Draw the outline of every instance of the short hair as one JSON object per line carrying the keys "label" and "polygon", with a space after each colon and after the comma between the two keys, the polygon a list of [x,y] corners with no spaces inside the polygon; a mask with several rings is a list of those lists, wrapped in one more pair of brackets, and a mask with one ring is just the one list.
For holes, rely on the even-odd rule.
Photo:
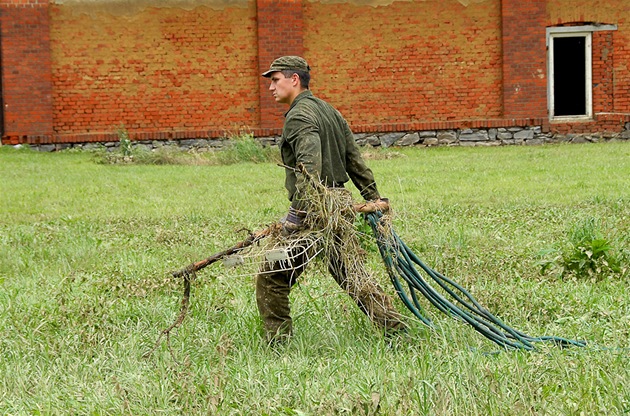
{"label": "short hair", "polygon": [[311,79],[310,74],[308,71],[296,70],[282,70],[284,71],[280,71],[285,77],[286,78],[290,78],[293,74],[297,74],[300,80],[300,86],[305,89],[309,89],[310,77]]}

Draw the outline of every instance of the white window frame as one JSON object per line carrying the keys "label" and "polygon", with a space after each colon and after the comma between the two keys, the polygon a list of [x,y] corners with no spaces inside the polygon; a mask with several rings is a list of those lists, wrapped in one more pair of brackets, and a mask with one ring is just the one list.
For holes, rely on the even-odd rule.
{"label": "white window frame", "polygon": [[[548,109],[550,120],[555,121],[590,120],[593,118],[592,64],[592,33],[596,31],[613,30],[617,30],[617,25],[586,25],[582,26],[558,27],[550,27],[546,29],[547,58],[548,66],[547,70],[548,76],[548,82],[547,95],[549,108]],[[566,116],[555,116],[554,81],[554,44],[553,39],[561,37],[585,37],[585,92],[586,90],[585,105],[586,109],[584,115]]]}

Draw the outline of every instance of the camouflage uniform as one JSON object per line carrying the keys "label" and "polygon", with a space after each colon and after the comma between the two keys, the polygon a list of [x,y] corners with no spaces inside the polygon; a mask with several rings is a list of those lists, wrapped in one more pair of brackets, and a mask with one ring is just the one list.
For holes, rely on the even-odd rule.
{"label": "camouflage uniform", "polygon": [[[365,163],[356,144],[352,133],[346,121],[336,109],[324,101],[315,97],[309,90],[305,90],[295,98],[286,114],[281,141],[279,145],[283,163],[293,168],[300,164],[315,178],[319,178],[327,186],[332,188],[343,187],[345,183],[351,180],[366,200],[375,200],[380,198],[372,172]],[[289,294],[298,277],[305,269],[304,259],[298,259],[293,270],[278,270],[278,263],[264,265],[256,280],[256,293],[257,303],[268,339],[272,341],[290,335],[292,330],[292,321],[290,315]],[[368,293],[352,286],[351,279],[346,279],[346,266],[338,255],[328,259],[328,269],[340,286],[347,291],[363,312],[371,318],[374,323],[385,329],[398,329],[404,327],[391,303],[391,298],[378,286],[376,292]],[[303,211],[306,205],[300,191],[306,179],[291,169],[286,169],[285,185],[292,208]],[[378,298],[381,302],[373,302],[374,298]],[[369,295],[372,301],[368,301]]]}

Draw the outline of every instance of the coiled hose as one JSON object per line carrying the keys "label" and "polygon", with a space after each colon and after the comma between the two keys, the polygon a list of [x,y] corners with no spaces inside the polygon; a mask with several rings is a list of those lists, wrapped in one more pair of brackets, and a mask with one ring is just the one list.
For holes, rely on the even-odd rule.
{"label": "coiled hose", "polygon": [[[381,256],[385,264],[389,276],[399,297],[408,309],[427,326],[433,327],[432,322],[426,316],[418,298],[418,292],[440,311],[463,321],[467,323],[484,336],[504,348],[511,349],[534,350],[534,343],[549,341],[561,346],[586,346],[585,342],[553,336],[532,337],[505,324],[487,310],[465,289],[459,284],[436,271],[422,262],[420,258],[404,243],[391,227],[384,228],[379,223],[383,214],[379,211],[364,214],[374,234]],[[449,299],[428,282],[434,281],[450,298]],[[416,266],[418,266],[430,280],[425,279]]]}

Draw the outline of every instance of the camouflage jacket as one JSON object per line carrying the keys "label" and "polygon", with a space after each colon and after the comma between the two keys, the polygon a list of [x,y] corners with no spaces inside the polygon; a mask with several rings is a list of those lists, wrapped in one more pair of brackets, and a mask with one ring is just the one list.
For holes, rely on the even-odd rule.
{"label": "camouflage jacket", "polygon": [[[282,136],[279,145],[283,163],[291,168],[302,164],[305,170],[329,187],[340,186],[351,180],[366,200],[379,199],[379,195],[372,171],[365,163],[356,144],[352,133],[346,121],[336,109],[307,90],[297,96],[286,113]],[[287,168],[285,183],[291,206],[297,209],[304,209],[300,190],[306,178]]]}

